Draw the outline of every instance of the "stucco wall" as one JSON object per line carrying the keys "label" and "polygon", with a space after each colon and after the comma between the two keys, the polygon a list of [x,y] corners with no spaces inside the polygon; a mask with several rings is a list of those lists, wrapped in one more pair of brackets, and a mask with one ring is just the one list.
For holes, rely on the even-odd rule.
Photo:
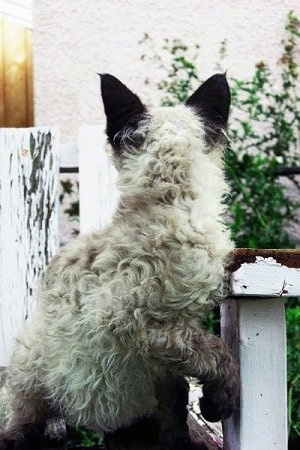
{"label": "stucco wall", "polygon": [[231,76],[245,77],[252,71],[256,62],[263,60],[275,65],[280,55],[280,41],[284,34],[285,17],[290,9],[300,14],[300,0],[214,0],[146,0],[34,0],[34,33],[35,121],[36,125],[56,125],[60,127],[63,141],[73,142],[77,140],[78,125],[104,123],[102,107],[99,97],[99,81],[96,72],[108,72],[117,76],[132,89],[139,93],[146,102],[157,103],[158,97],[152,85],[145,85],[144,81],[146,77],[154,81],[160,74],[148,64],[141,62],[140,57],[146,48],[138,44],[145,31],[150,34],[159,47],[162,38],[180,38],[190,45],[197,42],[201,45],[198,64],[202,78],[212,74],[215,70],[215,64],[218,59],[219,43],[226,38],[228,42],[227,47],[228,55],[223,64]]}

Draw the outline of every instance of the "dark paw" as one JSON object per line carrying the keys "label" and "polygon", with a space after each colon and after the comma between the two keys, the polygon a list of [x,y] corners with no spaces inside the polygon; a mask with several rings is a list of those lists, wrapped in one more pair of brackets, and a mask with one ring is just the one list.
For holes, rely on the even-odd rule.
{"label": "dark paw", "polygon": [[214,400],[211,398],[205,396],[200,399],[200,405],[201,413],[205,420],[212,422],[216,422],[224,420],[230,417],[234,409],[234,405],[230,404],[222,404],[218,401]]}
{"label": "dark paw", "polygon": [[237,407],[240,387],[238,368],[236,364],[229,353],[224,355],[222,363],[219,368],[220,371],[217,377],[213,380],[205,380],[203,387],[203,396],[200,400],[200,407],[203,417],[210,422],[215,422],[224,420],[229,418]]}

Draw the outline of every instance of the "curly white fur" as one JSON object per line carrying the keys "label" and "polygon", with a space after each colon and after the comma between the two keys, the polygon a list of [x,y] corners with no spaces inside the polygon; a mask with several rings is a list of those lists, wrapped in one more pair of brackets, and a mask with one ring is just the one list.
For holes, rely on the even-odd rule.
{"label": "curly white fur", "polygon": [[112,225],[103,232],[95,232],[78,238],[63,248],[50,264],[40,284],[38,307],[33,319],[18,339],[10,367],[9,382],[13,397],[13,409],[21,411],[27,420],[38,420],[47,408],[60,413],[71,423],[79,423],[94,429],[111,430],[131,423],[133,419],[152,413],[156,407],[154,383],[170,369],[184,375],[216,374],[218,370],[218,358],[213,348],[204,348],[195,356],[194,336],[201,330],[201,321],[207,310],[215,302],[224,272],[225,259],[233,247],[227,230],[223,223],[223,198],[228,189],[224,178],[221,147],[209,148],[204,135],[204,127],[191,107],[177,106],[173,108],[159,108],[144,118],[136,132],[145,137],[141,149],[127,148],[126,156],[117,163],[120,169],[119,186],[121,193],[120,205],[114,216]]}

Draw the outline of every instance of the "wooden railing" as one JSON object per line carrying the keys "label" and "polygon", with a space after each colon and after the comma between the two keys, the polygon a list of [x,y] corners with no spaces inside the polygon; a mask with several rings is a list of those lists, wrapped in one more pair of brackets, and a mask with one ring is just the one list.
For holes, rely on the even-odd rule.
{"label": "wooden railing", "polygon": [[256,450],[287,449],[287,382],[286,359],[286,336],[284,302],[284,297],[291,297],[300,296],[300,251],[276,250],[261,250],[237,249],[233,255],[230,271],[230,295],[221,307],[221,322],[222,338],[232,349],[240,364],[241,387],[239,411],[223,424],[225,450]]}

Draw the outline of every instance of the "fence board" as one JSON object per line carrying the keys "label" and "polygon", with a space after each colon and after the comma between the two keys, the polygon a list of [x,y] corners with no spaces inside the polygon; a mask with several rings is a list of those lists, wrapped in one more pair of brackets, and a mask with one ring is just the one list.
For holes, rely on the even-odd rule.
{"label": "fence board", "polygon": [[0,323],[1,327],[0,344],[0,366],[6,366],[12,347],[14,338],[20,328],[30,315],[34,307],[37,282],[46,265],[58,248],[57,210],[58,206],[58,175],[59,167],[58,158],[59,136],[57,129],[35,128],[26,129],[0,129],[0,136],[0,309]]}
{"label": "fence board", "polygon": [[259,449],[270,450],[274,448],[282,450],[287,449],[287,423],[286,362],[286,337],[284,307],[283,300],[278,298],[251,299],[242,297],[233,299],[237,307],[229,309],[227,304],[222,305],[223,327],[223,338],[229,344],[224,334],[224,328],[230,328],[229,321],[238,323],[238,330],[234,347],[238,346],[241,380],[240,410],[224,423],[224,450],[248,450]]}
{"label": "fence board", "polygon": [[104,135],[103,128],[96,126],[86,126],[79,129],[79,162],[80,208],[80,231],[83,233],[103,228],[110,223],[113,212],[116,207],[119,195],[115,182],[116,182],[117,172],[111,162],[110,158],[105,149],[106,136]]}
{"label": "fence board", "polygon": [[232,349],[240,364],[241,387],[240,408],[230,419],[224,422],[224,450],[287,449],[287,397],[286,386],[287,382],[286,359],[286,330],[285,325],[284,302],[282,297],[300,294],[300,251],[245,249],[237,249],[233,255],[230,269],[231,275],[231,289],[230,298],[221,305],[221,318],[222,338]]}

